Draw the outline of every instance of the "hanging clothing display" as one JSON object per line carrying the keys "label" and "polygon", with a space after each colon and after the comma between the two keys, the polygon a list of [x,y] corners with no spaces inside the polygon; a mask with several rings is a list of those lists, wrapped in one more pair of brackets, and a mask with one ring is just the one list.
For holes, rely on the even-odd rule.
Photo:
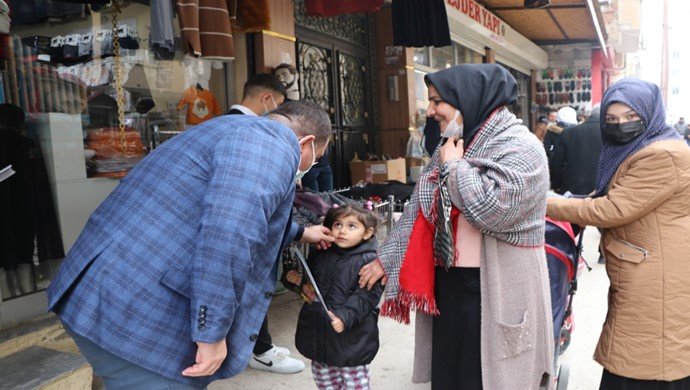
{"label": "hanging clothing display", "polygon": [[375,12],[379,11],[383,3],[383,0],[361,0],[357,1],[345,0],[305,0],[306,16],[328,17],[346,14],[368,12]]}
{"label": "hanging clothing display", "polygon": [[83,16],[85,12],[84,4],[71,4],[59,1],[49,0],[10,0],[11,16],[13,26],[42,23],[49,21],[53,22],[62,21],[70,17]]}
{"label": "hanging clothing display", "polygon": [[270,30],[270,18],[268,0],[228,0],[231,5],[230,14],[233,21],[233,30],[239,32],[260,32],[263,30]]}
{"label": "hanging clothing display", "polygon": [[223,0],[177,0],[177,7],[181,33],[184,44],[188,53],[196,56],[227,61],[234,59],[234,44],[227,2]]}
{"label": "hanging clothing display", "polygon": [[443,0],[427,0],[423,1],[415,0],[392,0],[392,7],[393,35],[393,44],[397,46],[416,47],[432,46],[439,47],[451,45],[451,41],[447,14]]}
{"label": "hanging clothing display", "polygon": [[174,15],[173,5],[171,0],[152,0],[150,4],[151,9],[150,12],[151,27],[150,34],[150,42],[154,49],[155,50],[163,49],[173,53],[175,49],[175,38],[173,24],[173,13]]}
{"label": "hanging clothing display", "polygon": [[177,105],[177,109],[180,110],[186,105],[187,106],[186,123],[190,125],[195,125],[203,122],[221,114],[221,110],[214,95],[208,90],[202,89],[197,86],[186,89],[182,98]]}
{"label": "hanging clothing display", "polygon": [[210,81],[212,74],[212,69],[217,69],[215,70],[223,69],[223,64],[221,61],[211,60],[189,56],[185,56],[182,63],[183,64],[185,80],[184,85],[185,89],[198,84],[204,89],[210,89]]}
{"label": "hanging clothing display", "polygon": [[52,192],[40,147],[33,140],[18,133],[13,129],[0,126],[0,165],[4,167],[11,164],[16,173],[11,177],[3,181],[0,187],[0,241],[0,268],[12,269],[21,264],[31,264],[33,260],[35,238],[40,261],[65,257],[55,209]]}

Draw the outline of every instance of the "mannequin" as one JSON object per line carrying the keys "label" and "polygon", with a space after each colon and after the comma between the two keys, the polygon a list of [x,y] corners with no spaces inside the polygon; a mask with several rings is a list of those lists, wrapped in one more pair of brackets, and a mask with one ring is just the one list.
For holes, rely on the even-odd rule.
{"label": "mannequin", "polygon": [[287,92],[287,99],[296,101],[300,99],[300,94],[298,86],[299,74],[294,66],[290,65],[291,64],[282,63],[275,68],[273,73],[283,85]]}
{"label": "mannequin", "polygon": [[8,5],[4,0],[0,0],[0,34],[9,34],[10,30],[11,19],[9,16],[10,9]]}

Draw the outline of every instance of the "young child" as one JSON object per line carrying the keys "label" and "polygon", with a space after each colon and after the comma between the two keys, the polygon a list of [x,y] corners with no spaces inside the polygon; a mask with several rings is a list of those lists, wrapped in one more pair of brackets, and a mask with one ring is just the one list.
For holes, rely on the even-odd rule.
{"label": "young child", "polygon": [[[301,354],[312,360],[312,370],[315,382],[319,389],[336,388],[370,389],[369,365],[379,349],[378,330],[378,304],[384,288],[380,283],[370,290],[358,288],[359,272],[362,267],[377,258],[377,244],[374,235],[378,218],[371,212],[355,205],[329,209],[323,225],[331,229],[331,234],[336,240],[333,246],[325,251],[314,250],[309,257],[308,263],[316,283],[329,310],[327,315],[320,302],[313,302],[316,296],[304,278],[301,282],[303,294],[309,299],[300,311],[296,335],[296,346]],[[297,271],[291,271],[287,279],[296,284],[300,283]]]}

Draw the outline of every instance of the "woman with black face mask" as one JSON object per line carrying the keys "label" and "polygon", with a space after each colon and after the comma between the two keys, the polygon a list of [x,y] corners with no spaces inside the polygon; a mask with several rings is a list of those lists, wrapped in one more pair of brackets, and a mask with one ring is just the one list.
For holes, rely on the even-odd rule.
{"label": "woman with black face mask", "polygon": [[597,187],[591,198],[581,199],[549,198],[547,202],[547,214],[556,219],[603,228],[601,249],[606,259],[606,268],[610,281],[608,312],[594,357],[604,368],[600,389],[690,389],[690,266],[690,241],[687,236],[690,231],[690,149],[674,129],[665,123],[666,116],[660,90],[655,84],[635,79],[624,79],[614,84],[606,91],[601,106],[601,121],[603,145],[598,168]]}

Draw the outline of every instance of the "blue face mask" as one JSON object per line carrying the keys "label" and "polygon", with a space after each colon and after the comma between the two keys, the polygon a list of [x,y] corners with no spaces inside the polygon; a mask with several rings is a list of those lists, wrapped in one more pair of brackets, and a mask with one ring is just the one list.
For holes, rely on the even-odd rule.
{"label": "blue face mask", "polygon": [[313,139],[311,143],[312,149],[312,164],[306,170],[302,171],[298,168],[295,178],[297,180],[301,180],[308,171],[315,165],[316,165],[316,158],[314,141]]}

